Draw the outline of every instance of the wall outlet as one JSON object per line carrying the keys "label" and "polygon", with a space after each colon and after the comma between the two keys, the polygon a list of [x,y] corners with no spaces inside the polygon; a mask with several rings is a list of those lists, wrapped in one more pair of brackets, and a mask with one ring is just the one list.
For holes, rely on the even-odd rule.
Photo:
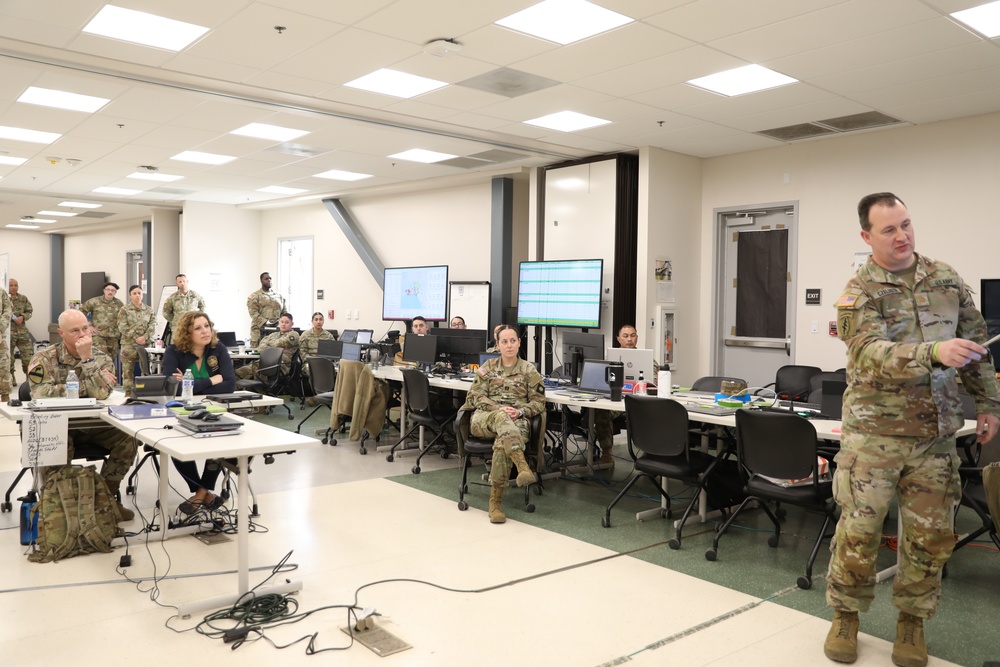
{"label": "wall outlet", "polygon": [[359,320],[360,318],[360,312],[359,310],[355,310],[354,313],[354,318],[355,320]]}

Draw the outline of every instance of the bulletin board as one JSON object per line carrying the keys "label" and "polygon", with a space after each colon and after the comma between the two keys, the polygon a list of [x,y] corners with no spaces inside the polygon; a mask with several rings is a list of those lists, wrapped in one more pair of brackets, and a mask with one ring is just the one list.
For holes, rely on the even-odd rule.
{"label": "bulletin board", "polygon": [[491,284],[487,281],[482,282],[449,282],[449,320],[456,315],[461,316],[465,321],[468,328],[489,330],[489,315],[491,292]]}

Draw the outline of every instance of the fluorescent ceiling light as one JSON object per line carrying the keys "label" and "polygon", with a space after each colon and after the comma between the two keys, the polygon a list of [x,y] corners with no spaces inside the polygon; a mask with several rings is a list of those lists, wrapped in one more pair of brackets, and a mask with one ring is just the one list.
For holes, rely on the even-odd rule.
{"label": "fluorescent ceiling light", "polygon": [[230,134],[280,141],[290,141],[310,133],[307,131],[260,123],[251,123],[230,132]]}
{"label": "fluorescent ceiling light", "polygon": [[632,22],[634,19],[583,0],[546,0],[499,20],[496,24],[516,31],[564,45],[572,43],[610,30]]}
{"label": "fluorescent ceiling light", "polygon": [[316,177],[334,180],[349,181],[356,181],[372,177],[372,175],[348,171],[334,169],[314,175]]}
{"label": "fluorescent ceiling light", "polygon": [[410,161],[425,163],[433,163],[458,157],[455,155],[443,153],[422,149],[413,149],[392,155],[388,156],[390,157]]}
{"label": "fluorescent ceiling light", "polygon": [[132,195],[140,193],[142,190],[137,190],[113,187],[98,187],[91,191],[95,193],[119,195]]}
{"label": "fluorescent ceiling light", "polygon": [[690,80],[688,84],[727,96],[734,96],[763,90],[798,82],[798,80],[758,65],[748,65],[706,76]]}
{"label": "fluorescent ceiling light", "polygon": [[135,172],[125,177],[130,178],[166,182],[172,182],[184,178],[183,176],[166,174],[155,172]]}
{"label": "fluorescent ceiling light", "polygon": [[19,220],[23,223],[34,224],[39,224],[37,223],[48,224],[54,223],[57,221],[53,219],[36,218],[32,216],[24,217]]}
{"label": "fluorescent ceiling light", "polygon": [[127,9],[109,4],[103,7],[99,13],[83,28],[83,32],[148,46],[174,51],[180,51],[207,32],[209,28],[166,18],[144,12]]}
{"label": "fluorescent ceiling light", "polygon": [[523,122],[527,124],[567,132],[571,132],[598,126],[609,124],[611,121],[571,111],[562,111]]}
{"label": "fluorescent ceiling light", "polygon": [[15,224],[7,224],[6,226],[7,228],[20,229],[30,230],[39,229],[39,227],[35,225]]}
{"label": "fluorescent ceiling light", "polygon": [[16,100],[19,102],[82,112],[93,113],[107,104],[111,100],[104,98],[79,94],[64,91],[35,87],[31,86]]}
{"label": "fluorescent ceiling light", "polygon": [[4,155],[0,155],[0,165],[9,165],[18,166],[24,164],[27,160],[27,158],[12,157]]}
{"label": "fluorescent ceiling light", "polygon": [[214,165],[221,165],[235,160],[238,158],[231,156],[194,151],[184,151],[170,158],[174,160]]}
{"label": "fluorescent ceiling light", "polygon": [[285,194],[292,195],[308,191],[306,189],[302,189],[280,186],[268,186],[263,188],[260,188],[256,191],[260,192],[276,194]]}
{"label": "fluorescent ceiling light", "polygon": [[103,206],[100,204],[89,203],[83,202],[65,201],[57,205],[60,206],[74,208],[78,208],[95,209]]}
{"label": "fluorescent ceiling light", "polygon": [[49,144],[59,139],[62,135],[58,133],[45,132],[13,127],[0,126],[0,139],[5,139],[44,144]]}
{"label": "fluorescent ceiling light", "polygon": [[1000,0],[950,14],[954,18],[989,38],[1000,36]]}
{"label": "fluorescent ceiling light", "polygon": [[60,217],[73,217],[79,214],[74,212],[56,211],[52,211],[44,210],[37,212],[41,215],[46,215]]}
{"label": "fluorescent ceiling light", "polygon": [[449,85],[445,82],[384,68],[344,84],[345,86],[407,99]]}

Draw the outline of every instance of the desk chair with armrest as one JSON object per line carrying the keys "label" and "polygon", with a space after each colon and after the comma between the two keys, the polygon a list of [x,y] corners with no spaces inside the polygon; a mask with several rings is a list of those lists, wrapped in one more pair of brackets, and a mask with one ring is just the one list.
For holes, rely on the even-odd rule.
{"label": "desk chair with armrest", "polygon": [[721,450],[716,457],[692,448],[689,437],[688,415],[686,409],[676,401],[646,396],[628,396],[624,397],[629,453],[633,460],[635,473],[622,490],[609,505],[602,520],[602,527],[611,527],[610,511],[640,478],[646,478],[652,482],[666,502],[666,516],[670,517],[670,498],[662,483],[662,479],[675,479],[695,488],[691,499],[677,524],[675,535],[668,543],[671,549],[680,549],[684,524],[698,503],[701,492],[706,490],[709,478],[719,461],[729,453]]}
{"label": "desk chair with armrest", "polygon": [[[956,518],[961,508],[965,507],[973,511],[981,521],[981,525],[958,540],[954,548],[955,551],[966,546],[984,534],[988,535],[995,545],[1000,549],[1000,537],[998,537],[998,522],[993,519],[998,517],[995,512],[1000,508],[990,508],[985,482],[985,476],[1000,475],[1000,470],[986,470],[990,463],[983,461],[983,445],[977,442],[974,434],[957,439],[960,462],[959,472],[962,486],[962,497],[959,505],[956,509]],[[976,420],[976,408],[974,399],[966,393],[960,393],[959,397],[962,402],[964,419]],[[998,446],[995,440],[986,444],[991,452],[987,458],[998,459]]]}
{"label": "desk chair with armrest", "polygon": [[[285,374],[281,367],[281,358],[284,348],[274,347],[267,347],[261,351],[257,370],[253,379],[236,379],[236,389],[266,394],[276,398],[286,387],[292,373]],[[289,407],[283,404],[282,406],[288,413],[289,421],[294,418]],[[297,374],[300,370],[293,365],[291,371]]]}
{"label": "desk chair with armrest", "polygon": [[433,432],[434,436],[419,453],[412,469],[413,474],[420,474],[420,461],[426,453],[439,446],[441,457],[447,459],[450,454],[449,444],[445,439],[448,425],[452,423],[457,411],[453,408],[443,410],[440,402],[432,402],[429,382],[426,376],[416,369],[401,369],[406,400],[406,412],[409,418],[414,424],[392,447],[386,457],[387,462],[393,462],[395,449],[416,431],[420,430],[421,440],[425,427]]}
{"label": "desk chair with armrest", "polygon": [[[822,542],[827,535],[827,530],[836,522],[831,479],[820,479],[816,429],[808,420],[797,415],[745,410],[739,410],[736,414],[737,444],[738,459],[745,484],[747,496],[714,535],[712,547],[706,551],[705,558],[710,561],[716,561],[719,542],[737,516],[755,499],[774,525],[775,532],[768,540],[768,545],[773,548],[778,546],[781,530],[779,521],[765,502],[772,501],[797,506],[824,515],[824,520],[807,562],[805,575],[797,579],[798,588],[809,589],[812,584],[812,568]],[[809,481],[799,485],[785,487],[764,477],[773,479]]]}
{"label": "desk chair with armrest", "polygon": [[[317,406],[297,425],[295,432],[299,433],[303,424],[322,407],[326,407],[332,410],[336,380],[336,371],[333,360],[325,357],[307,357],[306,362],[309,369],[309,377]],[[322,440],[322,444],[327,444],[330,436],[330,429],[328,428]]]}
{"label": "desk chair with armrest", "polygon": [[774,383],[768,384],[764,388],[773,388],[779,399],[783,400],[806,401],[811,390],[811,379],[817,374],[821,373],[822,369],[813,366],[795,365],[788,365],[780,367],[776,373]]}
{"label": "desk chair with armrest", "polygon": [[[468,474],[473,458],[480,458],[485,462],[491,458],[493,449],[493,439],[479,438],[471,434],[470,426],[473,410],[459,410],[453,423],[459,454],[462,460],[462,474],[459,491],[458,509],[462,511],[468,510],[468,503],[463,499],[468,491]],[[535,506],[530,501],[530,493],[533,487],[536,495],[541,495],[543,491],[541,480],[541,474],[544,467],[544,449],[546,413],[544,411],[532,418],[529,439],[529,444],[534,443],[534,448],[526,447],[524,453],[527,461],[536,473],[536,482],[524,487],[524,507],[526,512],[531,513],[535,511]],[[510,477],[511,484],[516,477],[516,473]]]}

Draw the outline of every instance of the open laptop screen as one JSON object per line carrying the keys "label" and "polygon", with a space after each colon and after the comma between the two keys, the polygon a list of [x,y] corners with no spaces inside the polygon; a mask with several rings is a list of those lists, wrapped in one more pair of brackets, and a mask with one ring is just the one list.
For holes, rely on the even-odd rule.
{"label": "open laptop screen", "polygon": [[343,331],[340,337],[340,340],[345,343],[351,342],[352,343],[356,341],[358,334],[357,330],[348,329]]}
{"label": "open laptop screen", "polygon": [[609,362],[601,360],[584,359],[582,366],[581,377],[579,389],[588,392],[610,395],[610,386],[607,384],[605,371]]}
{"label": "open laptop screen", "polygon": [[361,356],[362,346],[357,343],[348,342],[342,344],[342,352],[341,359],[349,361],[361,361]]}
{"label": "open laptop screen", "polygon": [[317,342],[317,355],[334,359],[341,359],[344,342],[343,341],[322,339]]}
{"label": "open laptop screen", "polygon": [[373,332],[372,330],[358,330],[357,333],[355,342],[362,344],[369,344],[372,342]]}

